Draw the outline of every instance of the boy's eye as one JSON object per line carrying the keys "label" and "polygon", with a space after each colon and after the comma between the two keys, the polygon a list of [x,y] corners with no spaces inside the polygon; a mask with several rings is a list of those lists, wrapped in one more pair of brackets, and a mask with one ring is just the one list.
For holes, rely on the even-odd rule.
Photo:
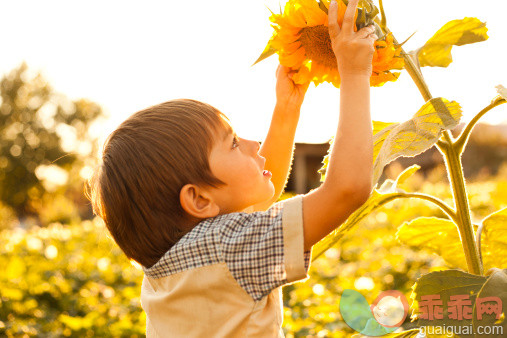
{"label": "boy's eye", "polygon": [[237,136],[234,136],[233,138],[233,142],[232,147],[233,149],[237,147],[239,144],[239,140]]}

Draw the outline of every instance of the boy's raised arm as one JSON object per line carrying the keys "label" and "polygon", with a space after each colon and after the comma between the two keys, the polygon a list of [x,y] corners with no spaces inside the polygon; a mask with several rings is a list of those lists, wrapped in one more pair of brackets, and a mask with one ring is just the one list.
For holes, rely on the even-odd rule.
{"label": "boy's raised arm", "polygon": [[272,175],[272,180],[275,190],[273,198],[268,201],[254,206],[254,211],[263,211],[268,209],[280,196],[286,184],[293,155],[294,141],[294,137],[299,119],[300,109],[309,84],[301,85],[295,84],[291,77],[292,74],[289,67],[279,65],[277,72],[276,97],[277,99],[268,133],[265,140],[262,144],[259,153],[262,156],[266,158],[265,169],[271,171]]}
{"label": "boy's raised arm", "polygon": [[333,49],[337,59],[341,79],[340,100],[340,116],[337,131],[331,152],[325,182],[319,187],[303,197],[304,249],[308,250],[316,243],[344,222],[352,212],[365,202],[371,192],[372,164],[373,160],[372,127],[370,112],[370,90],[369,81],[371,74],[371,63],[374,50],[373,43],[377,38],[372,27],[366,27],[354,33],[354,14],[359,0],[351,0],[346,10],[342,30],[337,24],[337,6],[336,1],[332,1],[329,8],[329,30]]}

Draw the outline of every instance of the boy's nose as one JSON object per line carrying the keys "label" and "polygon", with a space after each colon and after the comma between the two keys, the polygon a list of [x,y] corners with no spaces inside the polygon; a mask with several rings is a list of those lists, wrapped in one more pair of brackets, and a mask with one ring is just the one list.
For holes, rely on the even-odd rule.
{"label": "boy's nose", "polygon": [[260,148],[260,142],[256,141],[252,141],[255,143],[255,151],[256,153],[259,152]]}
{"label": "boy's nose", "polygon": [[256,155],[260,149],[260,142],[252,140],[245,140],[250,146],[253,150]]}

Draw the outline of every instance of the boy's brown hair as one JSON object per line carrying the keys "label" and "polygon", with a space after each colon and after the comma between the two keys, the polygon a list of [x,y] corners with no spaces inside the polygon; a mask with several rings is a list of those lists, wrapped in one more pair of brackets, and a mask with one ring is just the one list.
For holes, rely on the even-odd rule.
{"label": "boy's brown hair", "polygon": [[127,256],[146,267],[151,267],[189,230],[182,227],[188,220],[180,202],[179,194],[182,187],[190,183],[216,187],[225,184],[212,174],[208,159],[215,138],[219,130],[223,130],[225,116],[215,108],[202,102],[186,99],[179,99],[160,104],[135,113],[122,123],[105,141],[101,162],[94,174],[87,183],[87,196],[91,200],[94,213],[101,217],[116,242]]}

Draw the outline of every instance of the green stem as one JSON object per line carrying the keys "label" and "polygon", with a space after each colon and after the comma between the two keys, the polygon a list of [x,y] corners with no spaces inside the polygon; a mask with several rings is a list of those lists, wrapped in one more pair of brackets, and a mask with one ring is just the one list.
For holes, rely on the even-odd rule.
{"label": "green stem", "polygon": [[[456,209],[456,219],[460,234],[461,239],[469,272],[474,274],[481,275],[483,271],[475,238],[473,229],[467,195],[464,180],[464,176],[461,161],[461,153],[457,152],[452,135],[447,129],[443,133],[443,139],[439,140],[437,146],[441,151],[444,156],[447,170],[449,174],[449,178],[452,188]],[[425,101],[431,100],[432,96],[419,68],[415,64],[411,56],[402,49],[401,52],[405,61],[405,68],[415,83]],[[396,39],[392,39],[394,43],[397,43]]]}
{"label": "green stem", "polygon": [[494,100],[486,107],[483,109],[469,122],[456,141],[455,144],[456,151],[461,155],[467,143],[471,133],[474,127],[482,116],[492,109],[506,102],[506,100],[502,98]]}
{"label": "green stem", "polygon": [[458,220],[456,212],[444,202],[441,200],[433,196],[425,194],[419,193],[404,193],[402,194],[404,195],[399,197],[416,198],[424,200],[429,201],[436,205],[443,211],[447,214],[450,219],[457,223]]}
{"label": "green stem", "polygon": [[476,242],[470,215],[470,211],[465,184],[463,170],[461,160],[461,154],[457,150],[452,142],[452,137],[449,131],[444,131],[444,138],[449,142],[447,146],[436,145],[443,154],[448,171],[456,207],[458,220],[457,224],[459,229],[461,241],[463,246],[469,272],[478,275],[482,275],[483,270]]}
{"label": "green stem", "polygon": [[[409,74],[419,90],[425,101],[431,100],[432,96],[426,83],[421,72],[420,71],[418,66],[414,62],[410,54],[406,53],[402,47],[401,49],[401,55],[403,56],[405,64],[405,68],[408,73]],[[399,43],[393,35],[393,42],[395,45],[399,45]],[[391,33],[387,27],[385,27],[385,34]]]}
{"label": "green stem", "polygon": [[382,0],[379,0],[379,4],[381,16],[382,16],[381,23],[380,27],[384,30],[387,30],[387,22]]}
{"label": "green stem", "polygon": [[[402,47],[401,55],[402,53],[405,63],[405,68],[409,74],[419,90],[425,102],[431,100],[432,96],[422,74],[419,70],[411,56],[405,52]],[[393,43],[397,43],[396,39],[394,39]]]}

